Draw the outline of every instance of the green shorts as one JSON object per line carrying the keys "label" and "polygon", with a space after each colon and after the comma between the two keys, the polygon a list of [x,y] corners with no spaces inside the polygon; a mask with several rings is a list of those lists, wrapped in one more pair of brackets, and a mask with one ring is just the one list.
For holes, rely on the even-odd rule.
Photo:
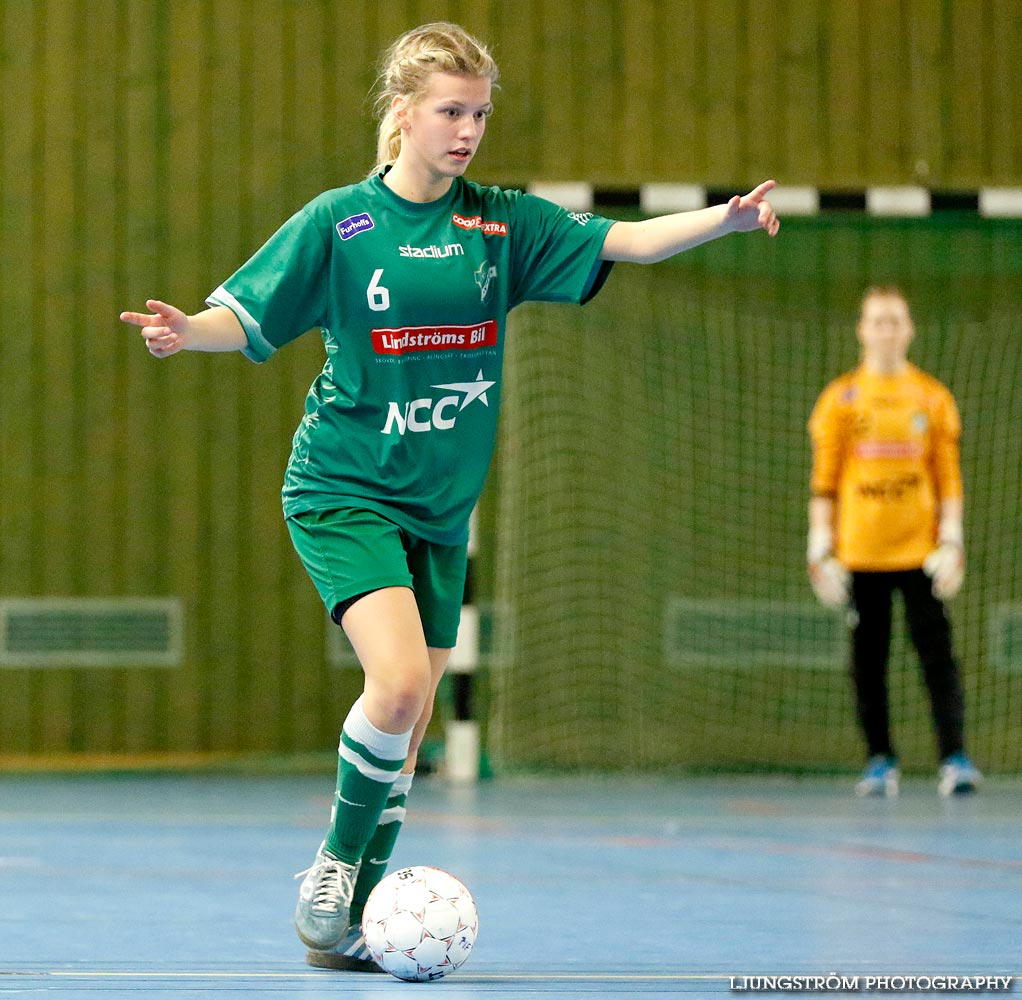
{"label": "green shorts", "polygon": [[288,517],[286,521],[295,548],[329,612],[349,598],[386,587],[403,586],[413,589],[428,647],[452,648],[456,642],[467,569],[467,545],[441,545],[417,538],[380,514],[370,510],[369,509],[312,510]]}

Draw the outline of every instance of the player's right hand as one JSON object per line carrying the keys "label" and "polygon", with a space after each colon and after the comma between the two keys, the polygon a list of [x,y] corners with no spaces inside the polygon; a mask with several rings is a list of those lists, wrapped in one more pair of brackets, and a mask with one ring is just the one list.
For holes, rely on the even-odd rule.
{"label": "player's right hand", "polygon": [[185,348],[185,342],[189,324],[189,317],[182,311],[173,306],[151,298],[146,304],[153,314],[146,314],[128,311],[120,313],[120,320],[141,327],[141,333],[147,348],[154,357],[163,358],[174,354]]}
{"label": "player's right hand", "polygon": [[832,609],[842,609],[848,606],[850,591],[850,573],[834,556],[828,556],[820,560],[808,562],[808,575],[816,597],[825,606]]}

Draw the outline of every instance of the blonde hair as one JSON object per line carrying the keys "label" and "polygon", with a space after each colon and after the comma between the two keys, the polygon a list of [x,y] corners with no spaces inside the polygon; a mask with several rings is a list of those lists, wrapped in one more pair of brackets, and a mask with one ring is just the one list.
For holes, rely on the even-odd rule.
{"label": "blonde hair", "polygon": [[456,23],[442,22],[429,23],[408,31],[397,39],[384,53],[377,83],[378,92],[375,101],[375,109],[380,119],[377,144],[377,162],[370,174],[377,173],[397,159],[401,143],[401,130],[392,107],[394,97],[401,97],[413,101],[424,93],[433,72],[444,72],[484,78],[495,84],[500,74],[496,63],[486,47]]}
{"label": "blonde hair", "polygon": [[866,302],[873,298],[898,298],[908,306],[908,298],[899,286],[892,285],[876,285],[868,287],[862,296],[860,303],[860,309],[865,306]]}

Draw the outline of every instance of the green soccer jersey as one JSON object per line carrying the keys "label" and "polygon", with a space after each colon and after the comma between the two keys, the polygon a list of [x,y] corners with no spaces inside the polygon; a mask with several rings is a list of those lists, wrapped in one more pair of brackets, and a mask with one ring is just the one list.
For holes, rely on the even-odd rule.
{"label": "green soccer jersey", "polygon": [[507,312],[528,300],[585,302],[599,290],[610,268],[598,256],[612,220],[567,211],[535,196],[455,179],[446,197],[425,204],[403,200],[378,177],[322,194],[295,215],[206,302],[231,308],[245,328],[247,356],[258,363],[309,329],[321,328],[327,360],[310,389],[285,476],[283,499],[286,517],[311,509],[356,506],[376,510],[421,538],[447,545],[466,540],[468,519],[482,489],[495,444]]}

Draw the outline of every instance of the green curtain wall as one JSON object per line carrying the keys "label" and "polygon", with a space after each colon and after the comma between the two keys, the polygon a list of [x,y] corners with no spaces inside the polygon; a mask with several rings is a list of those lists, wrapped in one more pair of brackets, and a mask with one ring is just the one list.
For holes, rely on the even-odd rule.
{"label": "green curtain wall", "polygon": [[[290,547],[279,511],[279,482],[306,388],[320,367],[321,346],[311,335],[260,369],[241,358],[189,356],[154,362],[116,315],[157,295],[191,310],[301,204],[322,190],[360,178],[371,165],[374,145],[368,103],[378,51],[399,32],[428,19],[454,18],[492,42],[504,75],[489,133],[472,177],[520,187],[534,180],[583,180],[608,189],[664,180],[731,189],[773,175],[783,182],[833,188],[914,182],[946,189],[1022,183],[1022,126],[1015,75],[1022,62],[1022,33],[1013,0],[828,3],[592,2],[580,8],[539,2],[349,2],[294,0],[6,0],[0,7],[0,596],[176,595],[185,601],[186,655],[178,669],[0,669],[0,754],[294,751],[329,748],[359,676],[326,665],[323,612]],[[813,298],[801,260],[775,269],[772,295]],[[813,250],[820,261],[875,253],[849,231]],[[982,252],[1000,238],[979,228],[967,246]],[[758,267],[775,259],[760,245],[739,251]],[[732,284],[742,277],[707,267],[706,280]],[[484,553],[480,576],[485,594],[492,564]],[[496,501],[490,490],[483,526],[491,525]]]}

